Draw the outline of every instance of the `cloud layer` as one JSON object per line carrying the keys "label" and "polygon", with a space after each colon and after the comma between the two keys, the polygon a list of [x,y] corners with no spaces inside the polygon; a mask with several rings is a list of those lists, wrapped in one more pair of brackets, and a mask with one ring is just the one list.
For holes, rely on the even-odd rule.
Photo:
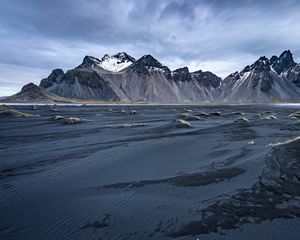
{"label": "cloud layer", "polygon": [[286,49],[291,49],[296,59],[300,59],[300,1],[294,0],[223,0],[108,0],[53,0],[49,1],[39,0],[3,0],[0,6],[0,84],[0,95],[9,95],[19,90],[21,86],[29,82],[34,82],[38,83],[41,78],[46,77],[53,68],[61,68],[65,70],[77,66],[86,54],[101,57],[106,53],[112,54],[117,52],[124,51],[137,58],[145,54],[151,54],[163,63],[174,69],[178,67],[187,66],[192,70],[209,70],[223,77],[253,62],[260,56],[265,55],[269,57],[275,54],[279,54]]}

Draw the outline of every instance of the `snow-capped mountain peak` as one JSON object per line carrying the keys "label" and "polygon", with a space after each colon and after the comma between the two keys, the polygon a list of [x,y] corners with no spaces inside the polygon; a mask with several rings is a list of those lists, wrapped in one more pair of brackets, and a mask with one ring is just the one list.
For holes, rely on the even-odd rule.
{"label": "snow-capped mountain peak", "polygon": [[100,67],[106,70],[113,72],[118,72],[124,69],[129,66],[135,62],[135,59],[124,52],[123,52],[112,55],[105,54],[101,59],[101,60],[95,57],[91,56],[85,56],[81,65],[78,66],[78,68],[91,68]]}
{"label": "snow-capped mountain peak", "polygon": [[102,58],[98,65],[104,69],[114,72],[118,72],[124,69],[129,66],[135,62],[135,59],[124,52],[123,52],[112,55],[105,54]]}
{"label": "snow-capped mountain peak", "polygon": [[[253,102],[257,101],[261,102],[266,101],[288,101],[293,99],[297,99],[297,96],[300,96],[300,90],[292,83],[289,81],[297,82],[298,77],[294,67],[295,65],[290,51],[285,51],[279,57],[273,56],[270,60],[266,57],[260,57],[256,62],[249,66],[246,66],[241,72],[232,74],[225,78],[222,82],[222,96],[225,100],[243,102],[251,101]],[[289,68],[291,72],[286,72]],[[287,75],[289,75],[293,75],[293,78]]]}

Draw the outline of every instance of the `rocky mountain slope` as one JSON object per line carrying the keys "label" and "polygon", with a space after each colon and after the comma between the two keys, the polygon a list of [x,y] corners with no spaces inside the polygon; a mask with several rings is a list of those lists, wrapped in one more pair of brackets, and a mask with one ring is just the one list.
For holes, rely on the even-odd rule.
{"label": "rocky mountain slope", "polygon": [[[60,96],[69,98],[88,99],[100,100],[113,101],[120,99],[112,89],[109,83],[101,77],[101,73],[106,71],[97,65],[92,64],[89,66],[80,66],[74,69],[68,70],[65,74],[61,69],[57,69],[53,70],[51,74],[46,78],[41,81],[40,86],[41,87],[52,93]],[[85,58],[82,65],[85,65],[86,58]]]}
{"label": "rocky mountain slope", "polygon": [[[83,60],[82,64],[66,73],[59,69],[54,70],[47,78],[42,80],[40,86],[53,93],[64,97],[97,99],[111,101],[111,100],[134,101],[169,102],[204,101],[211,101],[216,97],[218,90],[214,90],[220,86],[221,78],[209,72],[202,72],[190,73],[187,67],[172,71],[150,55],[146,55],[137,60],[124,53],[120,53],[110,58],[106,54],[101,60],[87,55]],[[113,70],[106,66],[108,62],[104,63],[108,57],[116,62],[121,66],[114,66]],[[209,82],[213,79],[213,85]],[[116,72],[115,69],[122,69]]]}
{"label": "rocky mountain slope", "polygon": [[221,86],[222,92],[220,98],[226,101],[241,102],[258,102],[281,101],[292,101],[300,99],[300,88],[295,85],[300,79],[299,71],[297,71],[298,66],[294,61],[291,53],[289,50],[282,53],[279,58],[275,55],[270,59],[261,56],[254,64],[247,66],[240,72],[235,72],[224,79]]}
{"label": "rocky mountain slope", "polygon": [[11,96],[4,99],[2,99],[6,102],[16,102],[29,103],[34,101],[35,102],[47,103],[62,102],[68,102],[69,100],[51,93],[40,87],[32,83],[29,83],[22,88],[21,91],[16,94]]}
{"label": "rocky mountain slope", "polygon": [[266,57],[261,57],[253,64],[245,67],[242,71],[233,73],[223,79],[210,72],[206,72],[201,70],[191,73],[187,67],[180,68],[172,71],[166,66],[161,63],[151,55],[146,55],[137,60],[123,52],[110,56],[106,54],[100,59],[87,55],[79,66],[66,72],[60,69],[56,69],[46,78],[41,80],[40,87],[49,93],[65,98],[106,101],[112,101],[135,102],[139,101],[146,102],[172,102],[176,103],[195,102],[276,102],[280,101],[293,102],[300,100],[300,64],[295,63],[291,52],[288,50],[282,53],[279,57],[273,56],[269,59]]}

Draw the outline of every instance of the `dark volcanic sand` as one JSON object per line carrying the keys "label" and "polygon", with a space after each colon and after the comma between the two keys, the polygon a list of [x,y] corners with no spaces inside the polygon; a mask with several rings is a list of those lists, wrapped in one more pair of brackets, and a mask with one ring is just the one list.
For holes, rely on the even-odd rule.
{"label": "dark volcanic sand", "polygon": [[292,114],[300,109],[297,105],[201,106],[27,106],[13,106],[18,115],[0,111],[0,239],[101,239],[105,240],[118,239],[231,239],[283,239],[300,240],[300,140],[296,137],[300,136],[300,114]]}

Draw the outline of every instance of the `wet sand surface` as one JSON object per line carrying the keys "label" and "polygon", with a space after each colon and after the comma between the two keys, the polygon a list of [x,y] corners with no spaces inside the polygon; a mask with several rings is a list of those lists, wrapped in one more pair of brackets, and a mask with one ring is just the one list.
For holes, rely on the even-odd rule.
{"label": "wet sand surface", "polygon": [[300,112],[300,106],[294,105],[201,106],[197,105],[133,106],[35,106],[12,106],[14,111],[0,109],[0,239],[205,239],[299,239],[300,219]]}

